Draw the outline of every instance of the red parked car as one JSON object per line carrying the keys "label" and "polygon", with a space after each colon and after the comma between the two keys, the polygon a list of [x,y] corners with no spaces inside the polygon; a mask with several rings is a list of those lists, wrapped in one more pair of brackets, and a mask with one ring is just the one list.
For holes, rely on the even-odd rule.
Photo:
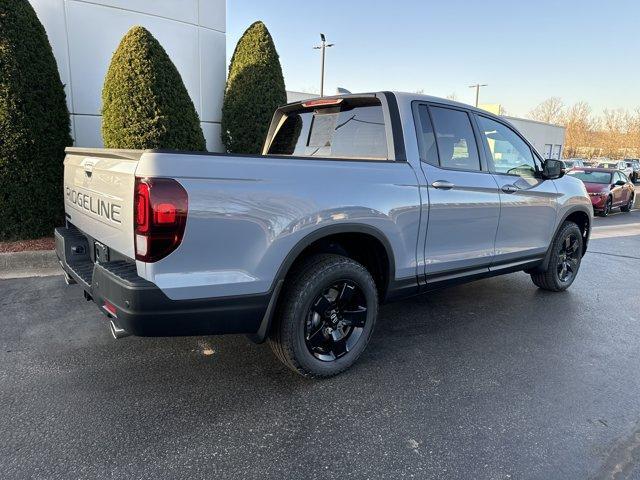
{"label": "red parked car", "polygon": [[588,167],[568,171],[566,174],[582,180],[590,196],[595,213],[605,217],[611,212],[612,208],[619,208],[623,212],[629,212],[634,205],[635,195],[634,185],[623,172],[614,169],[600,168],[586,168]]}

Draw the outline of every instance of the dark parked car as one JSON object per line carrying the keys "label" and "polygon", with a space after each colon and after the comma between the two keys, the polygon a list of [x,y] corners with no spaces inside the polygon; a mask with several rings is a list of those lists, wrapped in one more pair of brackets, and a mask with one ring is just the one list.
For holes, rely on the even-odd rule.
{"label": "dark parked car", "polygon": [[629,212],[634,204],[635,196],[634,185],[624,173],[618,170],[601,168],[583,168],[568,171],[567,174],[583,181],[591,199],[595,213],[606,216],[611,212],[612,208],[619,208],[623,212]]}

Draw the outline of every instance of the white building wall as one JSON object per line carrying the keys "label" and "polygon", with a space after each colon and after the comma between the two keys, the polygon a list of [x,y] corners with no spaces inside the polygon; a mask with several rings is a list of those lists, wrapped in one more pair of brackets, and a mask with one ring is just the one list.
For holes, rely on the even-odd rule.
{"label": "white building wall", "polygon": [[522,134],[536,149],[544,158],[552,158],[561,159],[565,141],[565,127],[537,121],[533,120],[505,116],[504,118],[514,125]]}
{"label": "white building wall", "polygon": [[141,25],[148,29],[164,47],[180,73],[200,117],[209,151],[223,151],[220,136],[221,110],[226,74],[226,0],[73,0],[30,0],[48,35],[66,91],[68,107],[71,113],[72,135],[77,146],[103,146],[100,132],[101,90],[111,57],[124,34],[134,25]]}

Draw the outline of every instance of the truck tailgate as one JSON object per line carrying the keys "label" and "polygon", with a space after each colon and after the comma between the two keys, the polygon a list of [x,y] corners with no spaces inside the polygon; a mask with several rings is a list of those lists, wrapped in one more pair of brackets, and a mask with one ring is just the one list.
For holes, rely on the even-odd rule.
{"label": "truck tailgate", "polygon": [[65,211],[69,222],[96,240],[130,258],[134,258],[134,242],[133,209],[135,182],[135,172],[139,159],[143,152],[138,150],[123,150],[68,148],[64,163],[64,191]]}

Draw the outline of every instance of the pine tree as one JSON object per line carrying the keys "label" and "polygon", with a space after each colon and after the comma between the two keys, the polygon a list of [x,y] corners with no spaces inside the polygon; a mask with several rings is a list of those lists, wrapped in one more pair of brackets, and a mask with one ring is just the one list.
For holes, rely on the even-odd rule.
{"label": "pine tree", "polygon": [[286,103],[286,93],[283,75],[277,52],[272,38],[264,23],[259,21],[252,24],[245,32],[238,42],[231,60],[225,92],[222,115],[222,140],[228,152],[260,154],[271,119],[277,107]]}
{"label": "pine tree", "polygon": [[205,150],[205,141],[196,110],[178,71],[164,49],[148,30],[140,26],[135,26],[125,34],[113,56],[105,80],[102,93],[103,108],[102,113],[102,134],[105,147],[125,149],[163,149],[201,151]]}
{"label": "pine tree", "polygon": [[62,191],[64,148],[72,143],[69,132],[70,122],[63,85],[60,79],[55,59],[44,28],[28,0],[1,0],[0,5],[0,219],[0,240],[11,240],[33,238],[52,235],[54,227],[62,224],[64,207]]}

